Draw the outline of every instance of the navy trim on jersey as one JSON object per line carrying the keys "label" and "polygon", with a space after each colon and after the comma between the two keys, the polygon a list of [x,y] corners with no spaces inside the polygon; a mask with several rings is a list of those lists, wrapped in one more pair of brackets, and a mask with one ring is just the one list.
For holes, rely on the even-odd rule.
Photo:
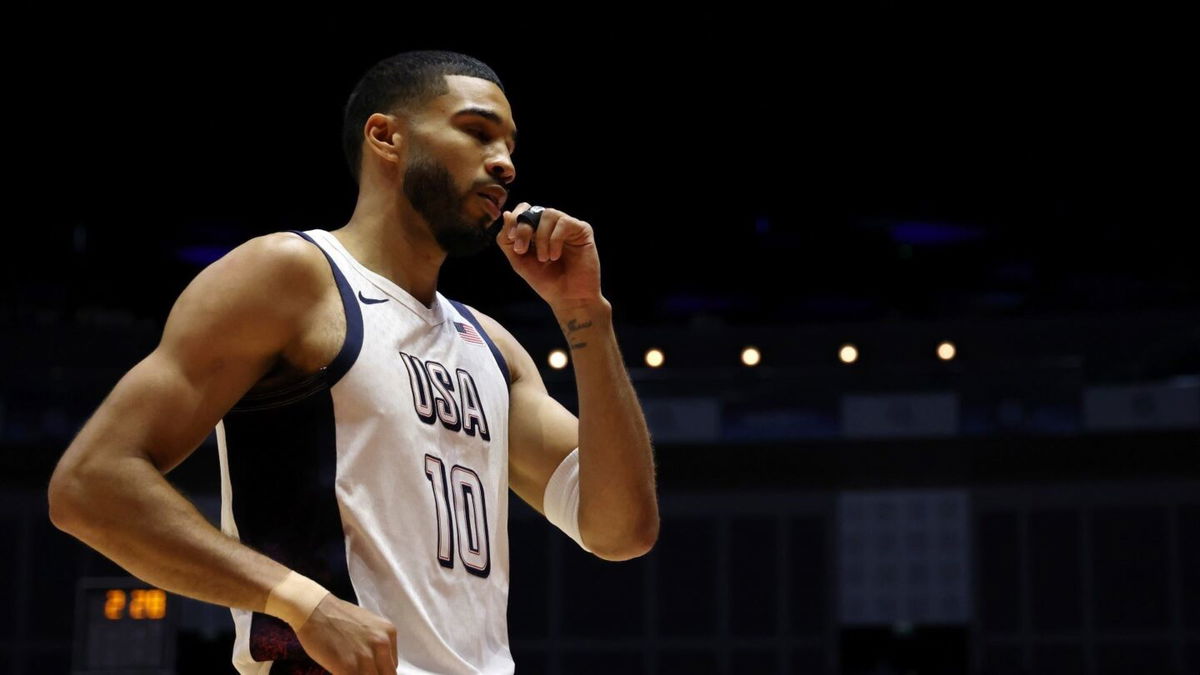
{"label": "navy trim on jersey", "polygon": [[325,256],[330,265],[338,288],[346,319],[346,334],[339,352],[330,364],[298,381],[265,391],[247,393],[230,409],[238,411],[263,410],[288,405],[331,387],[338,382],[353,365],[361,350],[363,335],[363,324],[361,310],[352,289],[340,270],[326,251],[304,232],[289,230],[317,246]]}
{"label": "navy trim on jersey", "polygon": [[509,370],[503,355],[483,328],[478,320],[470,310],[463,304],[454,300],[448,299],[457,310],[466,318],[470,321],[485,341],[493,354],[500,367],[505,379],[507,388],[511,388],[511,380]]}
{"label": "navy trim on jersey", "polygon": [[342,347],[332,363],[327,367],[328,385],[331,387],[339,381],[357,360],[363,342],[363,323],[361,309],[352,288],[327,251],[308,235],[301,231],[288,230],[315,244],[325,256],[331,267],[341,298],[346,317],[347,331]]}

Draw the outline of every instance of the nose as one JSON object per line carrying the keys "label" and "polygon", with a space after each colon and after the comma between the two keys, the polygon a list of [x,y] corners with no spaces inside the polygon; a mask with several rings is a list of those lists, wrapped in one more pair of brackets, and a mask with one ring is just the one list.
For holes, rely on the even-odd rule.
{"label": "nose", "polygon": [[487,169],[487,173],[505,184],[511,184],[515,179],[516,174],[515,168],[510,155],[506,150],[488,162]]}

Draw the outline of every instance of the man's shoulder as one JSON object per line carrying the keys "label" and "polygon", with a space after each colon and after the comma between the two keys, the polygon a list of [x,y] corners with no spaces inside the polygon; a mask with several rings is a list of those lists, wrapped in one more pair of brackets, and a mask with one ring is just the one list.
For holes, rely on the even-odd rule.
{"label": "man's shoulder", "polygon": [[242,250],[245,256],[259,258],[262,263],[274,265],[292,271],[301,272],[315,268],[319,269],[327,265],[323,251],[314,243],[292,231],[278,231],[254,237],[244,242],[231,252]]}
{"label": "man's shoulder", "polygon": [[193,296],[204,297],[205,312],[229,313],[250,321],[283,316],[301,318],[326,292],[333,273],[321,250],[308,241],[290,232],[275,232],[254,237],[240,244],[203,270],[192,280],[181,299],[190,291]]}
{"label": "man's shoulder", "polygon": [[516,338],[498,321],[489,315],[465,303],[460,303],[468,309],[476,318],[488,336],[496,346],[510,368],[513,381],[518,379],[527,358],[525,351]]}
{"label": "man's shoulder", "polygon": [[[295,340],[311,319],[313,309],[323,297],[330,273],[321,253],[316,247],[293,234],[278,232],[255,237],[244,242],[200,271],[187,285],[176,300],[164,326],[162,344],[186,363],[211,363],[220,358],[273,359]],[[325,264],[324,279],[316,263]]]}
{"label": "man's shoulder", "polygon": [[292,232],[280,231],[257,236],[245,241],[229,252],[220,262],[227,272],[237,270],[244,281],[253,283],[265,289],[288,290],[292,294],[321,289],[331,273],[323,252],[317,246]]}

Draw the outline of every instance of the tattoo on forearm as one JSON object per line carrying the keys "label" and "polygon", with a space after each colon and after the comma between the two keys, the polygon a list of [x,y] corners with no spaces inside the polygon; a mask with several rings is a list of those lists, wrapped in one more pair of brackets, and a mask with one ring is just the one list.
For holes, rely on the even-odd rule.
{"label": "tattoo on forearm", "polygon": [[570,342],[572,333],[585,329],[592,326],[592,321],[588,320],[582,323],[576,319],[570,319],[567,323],[565,331],[565,335],[568,339],[572,350],[580,349],[586,347],[587,343],[582,341]]}
{"label": "tattoo on forearm", "polygon": [[592,326],[592,321],[589,320],[585,323],[581,323],[576,319],[570,319],[567,324],[567,334]]}

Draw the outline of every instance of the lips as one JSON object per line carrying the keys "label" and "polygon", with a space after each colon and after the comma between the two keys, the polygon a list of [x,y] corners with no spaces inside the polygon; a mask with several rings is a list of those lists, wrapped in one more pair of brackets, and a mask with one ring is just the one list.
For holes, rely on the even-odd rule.
{"label": "lips", "polygon": [[507,191],[501,186],[493,184],[478,192],[480,194],[491,199],[498,207],[502,208],[507,199],[508,195]]}
{"label": "lips", "polygon": [[486,205],[489,212],[493,218],[498,218],[500,215],[500,207],[492,197],[479,193],[479,195]]}

